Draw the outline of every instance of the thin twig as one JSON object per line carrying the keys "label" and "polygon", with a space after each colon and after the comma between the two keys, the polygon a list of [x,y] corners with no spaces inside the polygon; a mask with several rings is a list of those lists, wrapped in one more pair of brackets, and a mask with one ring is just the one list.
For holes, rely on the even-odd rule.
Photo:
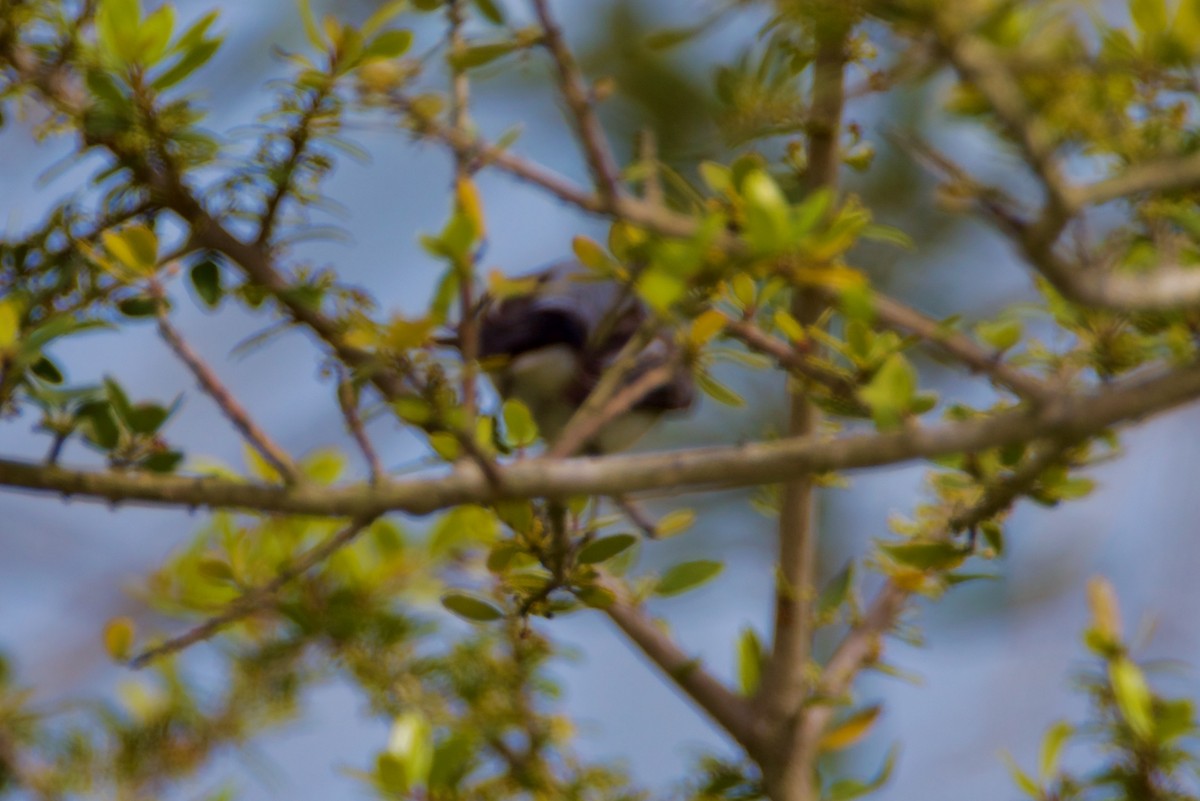
{"label": "thin twig", "polygon": [[597,406],[595,412],[580,417],[576,425],[569,425],[551,447],[546,458],[561,458],[575,454],[609,423],[634,408],[637,404],[656,390],[671,382],[677,368],[675,360],[651,369],[614,393],[601,405]]}
{"label": "thin twig", "polygon": [[286,451],[280,446],[259,426],[203,359],[195,352],[169,320],[161,287],[156,282],[152,287],[152,291],[158,299],[157,310],[157,326],[160,335],[172,351],[191,372],[204,392],[210,396],[224,415],[254,450],[277,471],[286,484],[295,484],[303,479],[302,473]]}
{"label": "thin twig", "polygon": [[869,409],[857,397],[858,385],[850,376],[823,364],[795,346],[765,332],[748,320],[730,320],[723,329],[728,336],[740,342],[753,351],[769,356],[782,366],[798,375],[818,383],[827,388],[838,401],[863,414],[869,414]]}
{"label": "thin twig", "polygon": [[[567,423],[557,439],[546,454],[546,458],[555,459],[570,456],[577,452],[598,429],[594,424],[621,389],[622,384],[637,362],[643,350],[654,338],[658,324],[651,318],[647,318],[624,345]],[[579,432],[585,432],[587,436],[581,436]]]}
{"label": "thin twig", "polygon": [[358,410],[359,399],[357,390],[351,381],[343,376],[339,381],[337,392],[339,406],[348,429],[367,463],[371,482],[376,484],[384,475],[384,469],[375,448],[366,433],[364,425]]}
{"label": "thin twig", "polygon": [[550,11],[548,0],[532,0],[533,7],[544,32],[544,43],[555,63],[561,93],[573,116],[576,131],[583,148],[588,167],[602,203],[609,207],[620,194],[619,172],[601,125],[593,107],[591,95],[576,61],[564,38],[562,31]]}
{"label": "thin twig", "polygon": [[350,543],[377,518],[377,514],[354,520],[329,538],[307,551],[292,563],[280,571],[275,578],[263,585],[249,590],[228,605],[225,610],[186,632],[140,653],[129,661],[129,665],[135,669],[143,667],[158,659],[185,649],[197,643],[211,638],[223,629],[268,606],[275,601],[277,593],[286,585],[325,561],[336,552]]}
{"label": "thin twig", "polygon": [[[893,627],[905,608],[911,592],[889,579],[877,594],[860,620],[841,641],[822,671],[818,692],[824,697],[836,699],[848,690],[854,678],[863,667],[877,660],[881,645],[880,640]],[[941,532],[932,536],[944,539],[973,528],[1008,509],[1033,487],[1045,471],[1062,460],[1064,452],[1070,448],[1069,440],[1048,441],[1041,450],[1015,471],[989,487],[979,501],[968,509],[951,517]],[[815,739],[819,737],[836,712],[834,704],[813,705],[805,721],[807,738]]]}
{"label": "thin twig", "polygon": [[988,351],[963,333],[948,329],[935,320],[883,294],[873,293],[873,309],[876,316],[886,327],[915,335],[974,371],[988,375],[994,382],[1011,390],[1019,396],[1036,403],[1048,403],[1055,395],[1055,391],[1041,380],[1002,361],[1000,354]]}
{"label": "thin twig", "polygon": [[[461,265],[459,280],[459,313],[458,342],[462,359],[461,386],[463,411],[465,420],[464,427],[468,432],[474,431],[477,411],[478,341],[477,322],[475,315],[475,278],[473,266],[468,255],[467,264]],[[450,118],[452,129],[465,138],[470,136],[469,100],[470,94],[469,78],[465,71],[454,66],[466,46],[462,31],[464,16],[464,0],[451,0],[447,6],[449,25],[448,39],[452,77]],[[453,154],[455,163],[455,179],[460,191],[471,176],[470,160],[465,152],[455,150]]]}

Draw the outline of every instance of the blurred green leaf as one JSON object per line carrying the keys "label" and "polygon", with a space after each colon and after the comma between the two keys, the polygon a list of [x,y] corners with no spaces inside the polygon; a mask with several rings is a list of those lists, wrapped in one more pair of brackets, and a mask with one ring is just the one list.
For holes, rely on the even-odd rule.
{"label": "blurred green leaf", "polygon": [[666,597],[680,594],[696,588],[713,579],[723,570],[723,563],[709,560],[697,560],[676,565],[665,571],[659,580],[655,588],[655,594]]}
{"label": "blurred green leaf", "polygon": [[636,544],[638,538],[631,534],[617,534],[596,539],[589,543],[580,550],[577,557],[577,561],[582,564],[597,564],[614,557]]}
{"label": "blurred green leaf", "polygon": [[452,591],[444,594],[441,598],[441,603],[447,610],[464,619],[473,622],[490,622],[501,619],[504,615],[502,611],[489,601],[478,596],[460,591]]}

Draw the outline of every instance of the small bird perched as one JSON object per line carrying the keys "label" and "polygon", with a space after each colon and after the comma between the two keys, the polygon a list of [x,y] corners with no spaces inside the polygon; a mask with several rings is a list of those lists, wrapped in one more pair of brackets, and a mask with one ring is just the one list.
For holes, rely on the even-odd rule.
{"label": "small bird perched", "polygon": [[[529,409],[546,443],[553,444],[590,392],[648,315],[648,309],[634,296],[612,282],[591,280],[582,266],[568,261],[524,278],[531,283],[530,291],[504,297],[484,297],[478,312],[478,352],[501,396],[522,401]],[[687,409],[694,399],[693,379],[684,365],[676,365],[670,379],[646,395],[626,413],[609,422],[589,442],[586,449],[594,453],[609,453],[630,446],[666,412]],[[677,352],[674,341],[662,335],[650,341],[624,379],[627,384],[655,368],[673,361]]]}

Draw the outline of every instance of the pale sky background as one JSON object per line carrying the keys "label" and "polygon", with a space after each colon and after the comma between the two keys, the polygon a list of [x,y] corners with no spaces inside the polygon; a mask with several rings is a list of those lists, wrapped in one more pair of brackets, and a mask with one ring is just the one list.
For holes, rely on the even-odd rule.
{"label": "pale sky background", "polygon": [[[927,638],[922,649],[891,641],[888,660],[921,679],[919,685],[879,676],[863,681],[863,697],[886,702],[886,716],[859,752],[867,776],[894,741],[903,743],[896,772],[879,799],[1006,799],[1018,797],[999,755],[1004,749],[1032,769],[1042,732],[1058,718],[1080,719],[1082,700],[1068,692],[1072,672],[1086,663],[1078,635],[1087,622],[1082,589],[1089,575],[1106,574],[1116,584],[1130,629],[1147,620],[1157,629],[1144,655],[1167,656],[1200,666],[1200,633],[1196,630],[1199,494],[1193,488],[1200,455],[1190,439],[1200,413],[1194,407],[1154,421],[1125,437],[1126,457],[1093,473],[1101,487],[1093,499],[1054,510],[1022,505],[1009,528],[1010,553],[990,567],[1000,579],[962,587],[917,617]],[[201,518],[0,492],[0,643],[27,682],[35,678],[45,701],[112,692],[135,675],[109,665],[100,648],[100,628],[109,616],[138,609],[125,589],[187,539]],[[415,311],[428,299],[435,265],[416,245],[417,234],[441,228],[448,207],[449,161],[444,152],[375,123],[352,136],[374,156],[369,166],[343,162],[326,188],[344,207],[350,243],[317,243],[296,248],[296,257],[335,265],[346,279],[372,288],[384,308]],[[581,748],[588,755],[623,759],[637,780],[661,789],[684,777],[694,755],[725,743],[598,615],[587,613],[553,621],[548,630],[585,656],[556,667],[567,687],[565,708],[583,722]],[[671,621],[680,639],[724,678],[732,674],[736,633],[748,623],[767,630],[773,523],[749,510],[740,494],[705,498],[697,533],[645,548],[647,566],[703,556],[727,560],[726,574],[701,591],[654,606]],[[294,453],[346,441],[329,386],[317,379],[312,340],[292,333],[244,357],[229,357],[230,348],[265,324],[226,303],[218,314],[201,311],[181,284],[175,287],[176,322],[259,419]],[[368,791],[340,773],[343,767],[364,767],[385,742],[387,723],[363,718],[364,701],[343,685],[312,692],[302,720],[264,738],[253,754],[224,756],[180,798],[233,777],[246,800],[365,798]],[[190,453],[238,463],[242,446],[146,324],[69,341],[53,351],[75,382],[113,372],[135,396],[168,399],[186,391],[185,406],[166,434]],[[979,316],[1030,294],[1028,278],[1001,242],[976,226],[932,249],[883,257],[897,291],[918,307],[936,313],[962,307]],[[288,0],[222,4],[225,49],[195,82],[208,93],[212,129],[223,132],[252,120],[265,103],[264,78],[283,73],[266,44],[301,48],[299,23]],[[605,226],[497,173],[479,177],[491,236],[483,266],[519,273],[568,254],[575,233],[602,238]],[[474,115],[488,137],[522,121],[525,133],[515,149],[581,181],[586,175],[548,86],[543,63],[533,58],[521,67],[525,80],[478,85]],[[910,515],[919,495],[920,467],[855,473],[851,488],[826,494],[823,545],[832,571],[885,531],[889,515]],[[34,142],[25,124],[11,122],[0,134],[0,231],[12,236],[36,223],[51,202],[86,179],[86,165],[39,184],[38,175],[70,149],[69,141]],[[643,447],[738,441],[755,435],[782,399],[778,385],[758,378],[742,384],[755,414],[704,406],[690,418],[666,424]],[[29,416],[0,422],[0,454],[37,458],[47,446]],[[959,126],[944,139],[984,171],[1002,174],[1012,163]],[[584,44],[609,0],[558,3],[573,41]],[[677,57],[700,61],[719,58],[753,35],[752,24],[732,26]],[[388,465],[404,464],[419,453],[385,421],[375,426]],[[928,373],[946,397],[985,398],[986,389],[935,367]],[[896,112],[861,103],[850,112],[874,137]],[[671,0],[654,5],[656,18],[694,20],[702,3]],[[1176,693],[1200,695],[1195,668],[1160,679]],[[424,17],[419,26],[427,43],[438,34],[438,19]],[[95,460],[77,443],[64,456],[72,464]],[[216,3],[187,2],[183,13],[196,16]],[[203,670],[203,645],[188,657]],[[921,113],[940,125],[932,106]],[[418,531],[426,521],[404,521]]]}

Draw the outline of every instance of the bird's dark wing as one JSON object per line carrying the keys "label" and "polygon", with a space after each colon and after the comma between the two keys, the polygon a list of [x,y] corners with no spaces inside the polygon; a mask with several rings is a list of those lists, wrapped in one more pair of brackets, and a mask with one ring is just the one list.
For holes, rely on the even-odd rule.
{"label": "bird's dark wing", "polygon": [[[485,299],[481,308],[479,337],[481,357],[503,356],[516,357],[533,350],[556,345],[566,345],[579,354],[580,372],[570,391],[572,403],[581,403],[643,322],[649,312],[636,297],[611,281],[596,281],[577,263],[565,261],[535,275],[537,287],[529,294],[500,299]],[[650,411],[685,410],[694,400],[694,384],[689,370],[679,365],[670,382],[653,391],[638,403],[635,409]],[[674,360],[675,344],[668,337],[654,339],[640,355],[627,380],[632,381],[654,368]]]}

